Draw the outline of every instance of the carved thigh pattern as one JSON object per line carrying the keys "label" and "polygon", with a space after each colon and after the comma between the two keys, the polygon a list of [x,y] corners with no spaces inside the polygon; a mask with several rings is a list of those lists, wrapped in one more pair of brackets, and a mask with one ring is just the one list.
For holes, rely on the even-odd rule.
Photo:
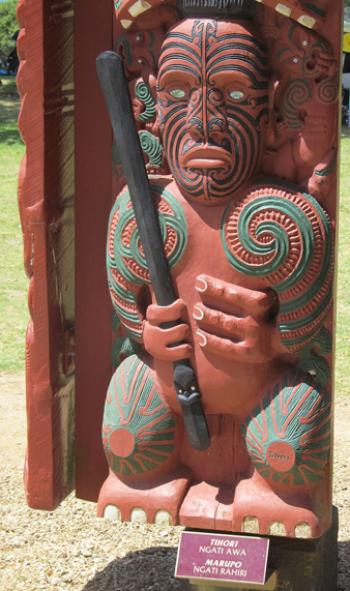
{"label": "carved thigh pattern", "polygon": [[150,367],[136,355],[132,355],[122,362],[112,378],[108,391],[105,406],[103,422],[103,444],[109,465],[119,478],[124,479],[142,477],[146,474],[152,475],[158,471],[166,469],[166,464],[176,456],[176,422],[174,416],[161,398]]}
{"label": "carved thigh pattern", "polygon": [[266,393],[261,402],[248,417],[243,427],[247,448],[254,466],[262,476],[268,480],[270,484],[277,483],[303,488],[308,488],[323,479],[325,467],[329,459],[331,423],[330,414],[330,399],[326,391],[319,391],[309,378],[297,372],[292,372],[285,375]]}

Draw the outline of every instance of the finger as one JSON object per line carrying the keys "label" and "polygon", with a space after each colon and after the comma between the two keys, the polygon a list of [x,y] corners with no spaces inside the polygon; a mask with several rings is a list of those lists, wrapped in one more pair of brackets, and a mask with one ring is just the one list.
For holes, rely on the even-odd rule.
{"label": "finger", "polygon": [[189,327],[185,324],[179,324],[179,325],[166,329],[159,328],[158,330],[162,332],[164,340],[165,346],[170,346],[181,341],[188,339],[190,335]]}
{"label": "finger", "polygon": [[162,346],[167,346],[175,344],[180,341],[188,339],[190,331],[188,325],[184,324],[180,324],[170,328],[165,329],[157,326],[152,325],[146,322],[145,325],[148,324],[147,329],[148,334],[158,343]]}
{"label": "finger", "polygon": [[164,322],[174,321],[179,320],[186,310],[186,306],[183,300],[179,299],[168,306],[160,306],[156,304],[152,304],[148,306],[146,313],[146,318],[151,324],[156,326]]}
{"label": "finger", "polygon": [[206,329],[210,332],[214,331],[218,329],[232,336],[243,338],[246,331],[246,320],[239,317],[227,314],[223,312],[206,307],[204,304],[196,304],[193,309],[193,316],[196,320],[199,327]]}
{"label": "finger", "polygon": [[164,355],[164,359],[172,362],[177,361],[188,358],[190,358],[192,353],[192,346],[186,343],[184,344],[178,345],[175,347],[168,348],[165,350],[166,354],[166,358]]}
{"label": "finger", "polygon": [[210,334],[202,329],[196,333],[200,347],[207,352],[213,353],[221,357],[227,358],[231,360],[237,360],[247,362],[253,362],[255,361],[252,348],[248,347],[244,341],[238,343],[234,343],[229,339]]}
{"label": "finger", "polygon": [[147,321],[144,324],[144,331],[143,336],[145,349],[155,358],[170,362],[185,358],[190,357],[192,352],[192,346],[187,343],[178,344],[174,347],[168,346],[177,343],[188,336],[189,330],[187,325],[179,325],[173,333],[169,335],[169,331],[173,331],[175,329],[168,329],[164,330],[159,327],[153,326]]}
{"label": "finger", "polygon": [[263,317],[275,302],[276,296],[272,290],[266,291],[262,291],[252,290],[214,278],[204,275],[199,275],[196,280],[195,287],[202,299],[209,297],[221,302],[241,308],[246,314],[258,317]]}

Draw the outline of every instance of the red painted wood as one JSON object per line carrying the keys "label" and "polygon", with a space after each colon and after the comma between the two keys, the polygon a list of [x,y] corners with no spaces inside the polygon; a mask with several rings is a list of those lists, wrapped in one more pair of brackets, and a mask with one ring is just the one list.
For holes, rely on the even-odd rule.
{"label": "red painted wood", "polygon": [[76,318],[76,493],[78,497],[95,501],[107,470],[107,466],[101,445],[101,433],[102,413],[105,394],[111,374],[112,312],[107,286],[105,266],[105,249],[107,226],[112,194],[111,155],[112,135],[95,72],[95,60],[98,54],[112,46],[113,6],[110,2],[98,3],[89,0],[79,0],[75,5],[75,77],[76,99],[75,137],[76,147]]}
{"label": "red painted wood", "polygon": [[[27,146],[27,155],[21,166],[19,186],[19,199],[23,229],[25,267],[30,280],[29,296],[31,317],[27,337],[27,388],[28,446],[25,476],[28,502],[34,508],[53,509],[70,489],[64,476],[66,463],[70,456],[64,457],[62,435],[65,425],[62,421],[60,394],[62,383],[59,359],[67,354],[65,346],[71,326],[62,322],[56,290],[56,274],[52,250],[52,229],[61,215],[59,188],[65,151],[60,145],[62,119],[70,110],[62,93],[62,83],[66,78],[67,46],[60,27],[62,11],[71,12],[73,7],[58,3],[55,8],[41,0],[21,0],[18,10],[21,28],[18,44],[21,63],[18,79],[22,102],[19,125]],[[121,188],[121,179],[111,178],[112,135],[95,73],[95,58],[100,52],[112,47],[113,41],[121,32],[114,20],[113,4],[79,0],[74,3],[75,17],[74,57],[75,77],[75,153],[76,281],[75,296],[76,318],[76,453],[75,460],[77,497],[95,501],[107,474],[107,464],[102,450],[101,429],[103,406],[109,380],[113,373],[111,358],[112,338],[112,309],[106,280],[105,255],[107,224],[113,198]],[[230,441],[236,436],[234,432],[225,442],[222,462],[215,461],[200,465],[195,452],[185,443],[182,452],[196,480],[216,483],[227,480],[225,471],[231,471],[231,464],[243,466],[247,461],[244,450],[239,448],[235,457],[227,458],[227,449],[236,448]],[[180,514],[182,523],[205,527],[201,514],[196,507],[196,496],[194,488]],[[339,52],[339,13],[330,11],[324,35],[332,45],[336,57]],[[323,512],[323,529],[328,526],[331,478],[328,471],[319,504]],[[336,181],[335,174],[323,203],[332,218],[336,215]],[[110,475],[102,489],[103,502],[116,503],[118,488]],[[231,528],[231,517],[227,517],[222,499],[216,508],[220,529]],[[176,516],[186,488],[182,482],[176,500],[172,491],[172,502]],[[123,486],[126,507],[131,508],[127,488]],[[245,511],[245,491],[237,490],[243,506]],[[202,492],[209,505],[215,494]],[[129,35],[134,45],[138,43],[135,32]],[[145,15],[143,29],[148,30],[150,26]],[[151,494],[153,506],[156,511],[156,500]],[[135,78],[139,64],[130,78]],[[154,512],[147,517],[153,522]],[[152,24],[159,27],[157,18]]]}
{"label": "red painted wood", "polygon": [[[106,398],[103,437],[110,473],[100,492],[98,514],[111,504],[117,508],[122,520],[132,518],[132,508],[144,509],[146,519],[152,523],[155,505],[169,511],[174,523],[192,527],[252,532],[267,535],[282,525],[287,536],[298,537],[305,523],[308,537],[320,537],[331,524],[331,494],[332,316],[333,244],[337,210],[338,88],[341,2],[331,8],[329,0],[317,0],[316,9],[325,8],[325,21],[304,14],[304,3],[296,0],[285,4],[262,0],[257,12],[224,19],[218,2],[215,18],[201,18],[198,2],[187,3],[187,16],[169,30],[169,24],[158,27],[163,4],[155,0],[141,6],[133,0],[125,0],[116,6],[117,18],[124,31],[117,45],[123,56],[138,130],[151,132],[153,145],[160,141],[174,181],[165,178],[171,220],[176,201],[187,223],[181,218],[173,244],[184,242],[179,225],[189,239],[186,248],[170,269],[180,300],[167,307],[155,305],[147,307],[140,285],[148,286],[146,274],[142,267],[125,194],[118,196],[111,217],[108,256],[110,290],[120,320],[144,346],[144,362],[135,357],[124,361],[116,371]],[[179,435],[180,409],[175,395],[172,361],[188,355],[195,369],[212,440],[209,449],[199,453],[190,448],[186,434]],[[277,244],[271,227],[276,222],[288,237],[288,255],[293,252],[294,260],[284,257],[279,268],[265,267],[266,245]],[[183,500],[183,488],[174,492],[180,510],[174,519],[174,495],[166,507],[163,494],[155,490],[159,481],[166,486],[185,468],[188,492]],[[162,402],[156,407],[164,420],[157,427],[152,411],[156,392]],[[163,323],[176,320],[187,325],[163,329]],[[168,429],[167,449],[162,448],[163,429]],[[253,62],[261,50],[260,63],[270,65],[268,70]],[[153,177],[151,181],[155,194],[162,181]],[[142,82],[149,85],[147,98],[141,96]],[[156,200],[160,218],[166,207]],[[253,67],[254,79],[246,72]],[[304,237],[296,246],[295,236]]]}
{"label": "red painted wood", "polygon": [[25,473],[25,479],[27,499],[30,507],[52,509],[57,503],[61,495],[60,480],[57,476],[57,466],[55,446],[59,454],[59,442],[55,436],[55,426],[58,420],[57,406],[54,402],[50,354],[51,350],[49,327],[51,314],[49,296],[47,246],[47,230],[45,216],[45,196],[44,167],[45,135],[43,101],[44,85],[43,24],[43,3],[36,0],[23,0],[18,7],[18,17],[21,28],[18,43],[18,50],[21,62],[18,75],[18,87],[22,98],[19,119],[19,127],[27,148],[20,172],[18,197],[24,238],[24,262],[26,271],[30,280],[29,289],[29,303],[31,318],[28,328],[26,342],[26,368],[27,382],[26,387],[28,430],[28,440]]}

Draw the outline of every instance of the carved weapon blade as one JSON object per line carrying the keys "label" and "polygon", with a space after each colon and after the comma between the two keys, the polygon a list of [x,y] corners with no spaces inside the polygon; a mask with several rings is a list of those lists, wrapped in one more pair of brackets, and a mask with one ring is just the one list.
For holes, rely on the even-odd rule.
{"label": "carved weapon blade", "polygon": [[[174,302],[176,298],[164,249],[157,214],[153,204],[143,156],[131,106],[127,81],[124,74],[122,59],[116,52],[106,51],[99,55],[97,59],[97,72],[106,103],[109,116],[122,165],[135,215],[137,225],[157,303],[162,306],[167,306]],[[207,449],[211,443],[207,424],[201,401],[201,397],[195,374],[188,360],[185,359],[174,363],[174,383],[178,400],[181,405],[185,427],[191,444],[195,448],[201,450]]]}

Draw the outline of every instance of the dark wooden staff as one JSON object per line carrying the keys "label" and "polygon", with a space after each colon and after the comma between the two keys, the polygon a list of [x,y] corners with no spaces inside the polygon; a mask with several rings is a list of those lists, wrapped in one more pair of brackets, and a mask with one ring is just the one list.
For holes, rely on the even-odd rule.
{"label": "dark wooden staff", "polygon": [[[173,303],[176,298],[165,253],[157,214],[152,201],[143,155],[132,111],[127,82],[124,73],[122,59],[116,52],[106,51],[99,55],[97,59],[97,72],[107,107],[118,151],[124,171],[140,237],[157,303],[162,306],[167,306]],[[187,358],[173,363],[174,369],[173,377],[178,401],[181,405],[185,427],[191,444],[195,448],[201,450],[207,449],[211,443],[207,424],[201,401],[201,397],[194,371]],[[177,322],[167,323],[167,327],[176,325]]]}

